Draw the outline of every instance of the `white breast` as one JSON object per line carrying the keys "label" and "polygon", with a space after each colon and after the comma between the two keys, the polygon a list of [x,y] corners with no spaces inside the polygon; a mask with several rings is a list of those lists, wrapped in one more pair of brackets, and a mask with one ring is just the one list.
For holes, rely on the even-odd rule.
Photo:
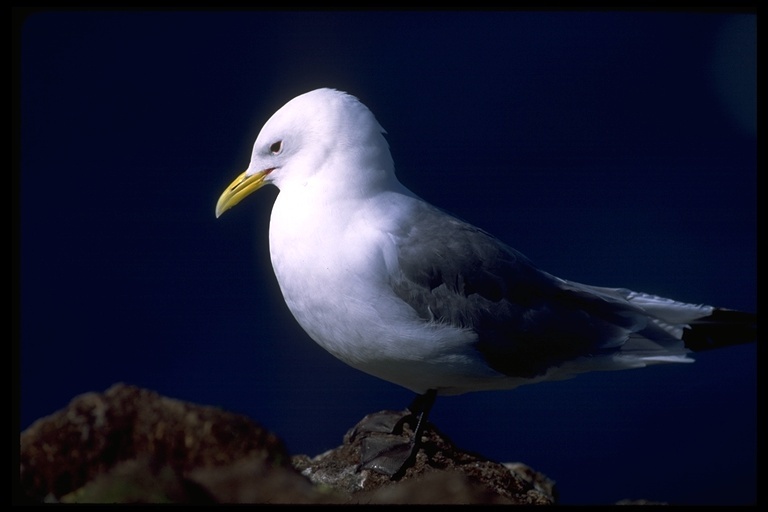
{"label": "white breast", "polygon": [[456,372],[465,373],[469,380],[498,378],[499,374],[488,369],[471,347],[474,333],[443,325],[425,322],[413,309],[394,294],[388,282],[389,273],[396,261],[395,247],[388,224],[397,221],[376,210],[393,199],[384,194],[374,200],[365,201],[365,210],[355,208],[354,203],[310,204],[318,195],[294,193],[279,193],[273,208],[270,224],[270,251],[274,270],[286,303],[296,319],[311,338],[336,357],[355,368],[421,393],[431,388],[459,385]]}

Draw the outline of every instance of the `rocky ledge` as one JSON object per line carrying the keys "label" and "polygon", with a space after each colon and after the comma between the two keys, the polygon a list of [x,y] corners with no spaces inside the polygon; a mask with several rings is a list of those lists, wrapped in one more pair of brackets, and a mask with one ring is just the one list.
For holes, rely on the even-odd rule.
{"label": "rocky ledge", "polygon": [[501,464],[459,449],[432,425],[427,425],[415,463],[395,482],[372,466],[360,464],[370,450],[396,442],[406,443],[412,433],[406,425],[399,441],[391,429],[408,411],[384,411],[366,416],[346,433],[341,446],[314,457],[289,454],[280,438],[249,418],[212,407],[178,401],[135,386],[117,384],[103,393],[88,393],[75,398],[66,408],[36,422],[20,435],[20,479],[14,502],[31,503],[52,502],[75,503],[174,503],[197,504],[228,503],[363,504],[556,504],[555,484],[545,476],[520,463]]}

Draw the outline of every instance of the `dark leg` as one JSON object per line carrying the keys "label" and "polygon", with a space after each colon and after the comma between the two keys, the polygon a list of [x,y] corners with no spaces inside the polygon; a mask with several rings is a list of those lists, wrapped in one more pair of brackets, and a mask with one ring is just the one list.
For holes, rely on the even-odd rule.
{"label": "dark leg", "polygon": [[426,426],[431,409],[436,399],[436,390],[430,389],[425,394],[417,396],[409,407],[412,414],[415,415],[417,420],[414,432],[410,445],[410,453],[408,457],[397,471],[391,477],[392,480],[398,480],[404,476],[406,470],[414,463],[419,450],[424,430]]}
{"label": "dark leg", "polygon": [[[398,480],[404,476],[406,470],[413,465],[417,456],[430,411],[435,401],[437,394],[436,390],[428,390],[425,394],[417,396],[408,408],[411,412],[400,419],[391,429],[392,436],[378,437],[370,437],[364,440],[362,448],[362,466],[390,476],[391,480]],[[414,433],[409,442],[403,444],[400,436],[406,423],[413,427]]]}

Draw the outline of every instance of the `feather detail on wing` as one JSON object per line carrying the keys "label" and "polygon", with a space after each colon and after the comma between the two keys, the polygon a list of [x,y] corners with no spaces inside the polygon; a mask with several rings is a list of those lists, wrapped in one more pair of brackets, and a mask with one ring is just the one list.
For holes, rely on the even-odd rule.
{"label": "feather detail on wing", "polygon": [[[424,207],[414,218],[407,233],[400,234],[398,261],[402,273],[391,280],[394,292],[428,322],[439,322],[474,331],[477,335],[476,348],[493,369],[510,376],[534,378],[571,359],[610,356],[627,367],[663,362],[688,362],[686,355],[690,351],[726,343],[719,341],[738,325],[742,331],[734,339],[748,339],[750,315],[736,312],[727,313],[711,306],[688,304],[661,297],[620,288],[595,287],[560,279],[538,269],[523,255],[481,230],[454,218],[448,220],[431,207]],[[418,237],[420,244],[406,243],[409,236]],[[434,222],[440,222],[440,229],[434,229]]]}

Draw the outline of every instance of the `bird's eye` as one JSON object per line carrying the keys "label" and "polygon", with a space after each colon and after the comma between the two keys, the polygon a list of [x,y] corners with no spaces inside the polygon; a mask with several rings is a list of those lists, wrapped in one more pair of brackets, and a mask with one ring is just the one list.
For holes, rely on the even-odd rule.
{"label": "bird's eye", "polygon": [[269,149],[272,154],[277,154],[281,152],[282,148],[282,141],[277,141],[270,145]]}

